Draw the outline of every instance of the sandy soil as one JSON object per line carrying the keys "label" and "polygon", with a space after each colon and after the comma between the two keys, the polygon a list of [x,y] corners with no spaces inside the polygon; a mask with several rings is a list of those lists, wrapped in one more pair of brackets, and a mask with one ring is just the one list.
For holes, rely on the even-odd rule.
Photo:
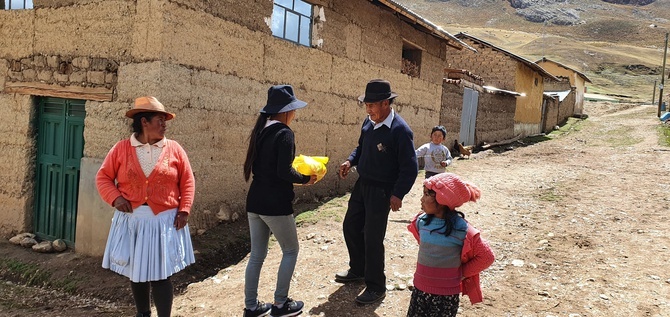
{"label": "sandy soil", "polygon": [[[473,306],[463,297],[459,316],[670,316],[669,230],[668,213],[669,187],[665,173],[670,172],[670,153],[668,148],[658,145],[656,107],[620,104],[594,103],[585,105],[589,117],[561,135],[541,143],[517,143],[492,151],[475,153],[469,160],[457,160],[449,169],[478,185],[483,190],[482,200],[461,207],[469,221],[479,228],[496,253],[496,262],[481,275],[485,302]],[[348,195],[325,201],[315,209],[323,217],[317,224],[303,224],[299,229],[301,250],[291,289],[291,297],[305,302],[304,316],[405,316],[411,292],[407,289],[389,291],[384,301],[377,305],[357,306],[353,299],[363,288],[363,284],[345,285],[334,282],[334,273],[347,268],[348,258],[341,231],[341,223]],[[198,242],[201,250],[218,240],[214,235],[231,236],[243,247],[201,253],[199,268],[175,276],[177,284],[184,286],[175,299],[173,316],[241,316],[243,307],[243,277],[247,259],[244,230],[231,226],[206,234],[211,240]],[[386,272],[389,285],[409,284],[413,274],[418,246],[406,229],[409,220],[419,209],[422,173],[400,211],[391,213],[386,240]],[[39,312],[43,316],[127,316],[132,313],[127,288],[102,293],[111,303],[89,302],[87,306],[66,298],[48,308],[37,305],[18,305],[12,295],[20,287],[5,283],[0,290],[0,316],[23,316],[22,312]],[[281,251],[276,243],[271,247],[261,278],[261,300],[271,301]],[[105,275],[97,268],[93,270],[110,288],[126,286],[123,279]],[[88,260],[66,255],[74,258],[56,265],[54,269]],[[17,256],[11,247],[0,244],[0,250]],[[88,295],[93,288],[81,286],[78,291]]]}

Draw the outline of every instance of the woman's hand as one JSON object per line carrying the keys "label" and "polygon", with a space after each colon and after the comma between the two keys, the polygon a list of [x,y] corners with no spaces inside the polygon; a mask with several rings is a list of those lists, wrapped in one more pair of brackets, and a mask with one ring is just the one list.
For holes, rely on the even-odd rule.
{"label": "woman's hand", "polygon": [[316,182],[317,178],[317,175],[312,175],[311,174],[310,179],[306,184],[307,185],[312,185]]}
{"label": "woman's hand", "polygon": [[132,204],[131,206],[130,202],[121,196],[119,196],[114,200],[113,205],[114,208],[122,212],[128,213],[132,213],[133,211]]}
{"label": "woman's hand", "polygon": [[447,165],[447,161],[441,161],[440,164],[442,167],[446,167]]}
{"label": "woman's hand", "polygon": [[177,230],[179,230],[186,226],[188,221],[189,214],[187,212],[183,211],[179,211],[176,216],[174,221],[174,225]]}

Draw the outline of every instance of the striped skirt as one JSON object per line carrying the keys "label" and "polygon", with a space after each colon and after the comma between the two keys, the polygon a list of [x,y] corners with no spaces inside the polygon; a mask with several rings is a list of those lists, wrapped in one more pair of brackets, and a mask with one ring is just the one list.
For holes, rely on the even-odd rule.
{"label": "striped skirt", "polygon": [[143,205],[137,208],[131,213],[124,213],[116,210],[113,217],[103,258],[102,267],[127,277],[133,282],[142,282],[163,280],[180,271],[195,261],[188,225],[178,231],[174,226],[174,220],[177,212],[177,208],[164,211],[155,216],[149,206]]}

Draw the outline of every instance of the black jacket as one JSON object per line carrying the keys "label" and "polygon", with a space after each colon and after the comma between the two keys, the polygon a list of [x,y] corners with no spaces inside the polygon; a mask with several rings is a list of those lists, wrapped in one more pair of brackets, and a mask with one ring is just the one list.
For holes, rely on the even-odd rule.
{"label": "black jacket", "polygon": [[278,216],[294,214],[292,202],[294,198],[293,183],[303,184],[309,182],[311,176],[306,176],[299,173],[291,166],[295,155],[295,140],[293,131],[286,125],[282,123],[275,123],[263,129],[256,141],[256,157],[252,166],[253,179],[247,196],[246,211],[262,215]]}

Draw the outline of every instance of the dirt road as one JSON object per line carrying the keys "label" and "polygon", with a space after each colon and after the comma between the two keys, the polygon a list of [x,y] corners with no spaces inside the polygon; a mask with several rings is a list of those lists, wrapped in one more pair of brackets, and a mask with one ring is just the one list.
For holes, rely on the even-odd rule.
{"label": "dirt road", "polygon": [[[670,229],[668,218],[669,187],[666,174],[670,171],[670,151],[658,143],[656,107],[595,103],[585,105],[589,118],[555,139],[526,146],[514,145],[514,150],[497,153],[478,153],[468,160],[457,160],[449,169],[480,186],[483,192],[482,199],[461,208],[468,220],[480,229],[496,253],[497,260],[482,276],[484,302],[474,306],[462,297],[460,316],[670,316],[670,267],[669,263]],[[306,303],[303,316],[405,316],[410,296],[408,289],[390,291],[382,304],[364,307],[355,306],[353,299],[363,289],[363,285],[344,285],[333,282],[333,273],[347,268],[348,259],[341,231],[341,222],[348,196],[328,200],[316,210],[323,218],[316,224],[303,225],[299,229],[301,249],[290,296]],[[173,316],[242,316],[245,259],[200,282],[192,284],[175,299]],[[407,284],[413,275],[418,246],[406,229],[409,219],[418,212],[422,175],[399,212],[391,213],[386,242],[386,272],[389,285]],[[279,247],[273,243],[261,277],[260,299],[270,301],[280,257]],[[44,316],[68,315],[59,311],[40,314]]]}
{"label": "dirt road", "polygon": [[[658,145],[656,109],[652,107],[605,104],[591,104],[586,107],[590,117],[562,136],[552,140],[500,153],[481,153],[469,160],[457,160],[451,170],[479,185],[483,191],[482,201],[462,207],[469,220],[483,231],[496,253],[498,259],[483,275],[484,303],[472,307],[465,297],[461,302],[461,316],[670,316],[670,294],[668,198],[667,174],[670,170],[670,152]],[[292,297],[306,302],[305,316],[404,316],[409,302],[410,290],[391,290],[381,305],[360,308],[352,301],[363,285],[344,285],[333,282],[333,273],[347,268],[347,255],[338,218],[299,228],[301,251],[291,290]],[[176,299],[175,310],[179,316],[241,316],[245,260],[202,282],[190,285],[187,292]],[[421,183],[417,182],[401,210],[391,214],[386,244],[388,284],[406,284],[413,274],[418,246],[405,228],[409,219],[419,210]],[[261,299],[271,300],[274,277],[279,261],[279,247],[271,248],[261,279]],[[347,196],[329,201],[318,210],[324,213],[344,209]]]}

